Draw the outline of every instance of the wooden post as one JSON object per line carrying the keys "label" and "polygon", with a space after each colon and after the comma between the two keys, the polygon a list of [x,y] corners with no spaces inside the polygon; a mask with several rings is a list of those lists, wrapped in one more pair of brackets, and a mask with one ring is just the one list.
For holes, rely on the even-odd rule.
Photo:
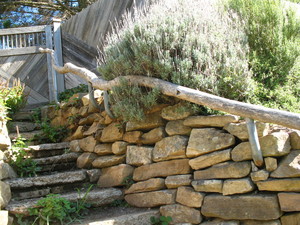
{"label": "wooden post", "polygon": [[[63,66],[62,46],[61,39],[61,20],[59,19],[53,19],[53,36],[54,46],[56,61],[58,65]],[[60,93],[64,91],[65,89],[65,84],[64,75],[56,72],[56,76],[57,88],[58,93]]]}

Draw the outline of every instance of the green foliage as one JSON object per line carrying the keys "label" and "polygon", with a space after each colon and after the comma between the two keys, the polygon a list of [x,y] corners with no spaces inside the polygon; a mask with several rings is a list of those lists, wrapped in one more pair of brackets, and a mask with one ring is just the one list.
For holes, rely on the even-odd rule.
{"label": "green foliage", "polygon": [[111,202],[109,206],[114,207],[130,207],[130,205],[123,199],[116,199],[118,200],[114,200],[112,203]]}
{"label": "green foliage", "polygon": [[47,120],[46,121],[42,121],[40,122],[40,126],[42,133],[42,134],[38,136],[38,138],[40,142],[49,143],[57,143],[63,141],[63,139],[67,137],[69,131],[67,127],[65,126],[53,126],[49,123],[51,122]]}
{"label": "green foliage", "polygon": [[150,219],[151,224],[154,225],[169,225],[170,223],[171,221],[172,223],[172,218],[170,216],[164,217],[166,216],[161,216],[158,218],[157,218],[153,216]]}
{"label": "green foliage", "polygon": [[250,1],[246,0],[229,0],[229,7],[237,12],[245,22],[245,31],[248,37],[248,43],[250,48],[249,55],[249,65],[254,73],[254,80],[258,83],[258,87],[252,98],[253,103],[261,103],[267,106],[275,108],[284,109],[291,111],[300,112],[299,84],[300,80],[300,69],[299,65],[300,57],[300,18],[296,16],[294,9],[285,5],[286,1],[274,0],[275,1],[263,0]]}
{"label": "green foliage", "polygon": [[125,177],[122,183],[122,185],[124,185],[126,189],[130,188],[131,185],[134,184],[133,176],[132,175],[128,175],[130,176]]}
{"label": "green foliage", "polygon": [[58,97],[59,101],[68,101],[70,97],[72,97],[74,94],[79,93],[84,93],[88,92],[88,86],[83,84],[80,84],[79,86],[69,89],[68,89],[63,92],[59,93]]}
{"label": "green foliage", "polygon": [[14,141],[14,142],[10,151],[10,155],[8,157],[8,161],[18,175],[18,176],[23,177],[29,177],[36,176],[36,173],[40,171],[41,167],[37,166],[37,163],[30,158],[29,159],[28,153],[23,149],[28,147],[26,143],[25,142],[26,139],[19,137]]}

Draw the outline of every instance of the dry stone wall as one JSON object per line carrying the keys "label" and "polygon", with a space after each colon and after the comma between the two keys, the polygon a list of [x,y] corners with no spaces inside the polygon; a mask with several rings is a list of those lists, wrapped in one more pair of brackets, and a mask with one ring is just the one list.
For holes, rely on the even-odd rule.
{"label": "dry stone wall", "polygon": [[276,128],[260,122],[256,123],[261,147],[264,159],[264,164],[260,169],[253,164],[246,124],[239,117],[231,115],[224,115],[198,116],[191,113],[178,110],[179,105],[169,106],[163,105],[152,110],[142,122],[131,122],[123,123],[115,119],[109,118],[105,111],[100,111],[94,108],[88,101],[88,95],[76,95],[84,102],[81,107],[69,103],[63,104],[59,110],[44,110],[44,114],[52,117],[52,124],[65,124],[72,119],[68,126],[74,131],[69,138],[72,151],[82,153],[76,162],[79,168],[95,169],[96,173],[94,179],[99,187],[119,187],[124,189],[125,200],[132,206],[149,208],[158,207],[162,216],[172,216],[174,224],[225,224],[264,225],[295,225],[300,223],[300,131]]}

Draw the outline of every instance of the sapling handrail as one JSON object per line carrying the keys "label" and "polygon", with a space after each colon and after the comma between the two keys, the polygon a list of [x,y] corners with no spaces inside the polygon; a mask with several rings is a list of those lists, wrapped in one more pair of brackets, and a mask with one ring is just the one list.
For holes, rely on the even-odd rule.
{"label": "sapling handrail", "polygon": [[53,66],[56,71],[62,74],[68,73],[72,73],[84,79],[92,84],[94,88],[102,90],[109,90],[120,84],[121,79],[126,79],[129,83],[152,88],[157,88],[165,95],[171,96],[197,104],[206,106],[210,108],[246,118],[248,118],[259,121],[281,125],[290,128],[300,130],[300,114],[288,112],[286,111],[273,109],[261,106],[228,99],[210,94],[197,90],[185,87],[162,80],[155,78],[144,76],[126,76],[118,77],[112,80],[108,81],[105,80],[85,68],[79,67],[71,63],[67,63],[62,67],[55,64],[54,51],[50,49],[44,49],[40,48],[40,52],[52,54]]}

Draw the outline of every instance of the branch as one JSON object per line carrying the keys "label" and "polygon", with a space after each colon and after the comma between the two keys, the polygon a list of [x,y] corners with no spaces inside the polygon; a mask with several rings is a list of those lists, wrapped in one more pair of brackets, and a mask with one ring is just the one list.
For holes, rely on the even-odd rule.
{"label": "branch", "polygon": [[144,76],[121,76],[109,81],[107,81],[98,76],[94,73],[84,68],[78,67],[71,63],[66,63],[62,68],[55,63],[54,51],[49,49],[39,49],[43,53],[49,53],[52,57],[54,69],[59,73],[63,74],[68,73],[72,73],[86,80],[92,84],[94,88],[105,90],[109,90],[120,84],[121,79],[126,79],[131,84],[154,88],[159,88],[162,94],[170,96],[200,105],[203,105],[213,109],[248,118],[264,122],[278,124],[287,127],[300,130],[300,114],[268,108],[260,106],[228,99],[185,87],[162,80],[155,78]]}

